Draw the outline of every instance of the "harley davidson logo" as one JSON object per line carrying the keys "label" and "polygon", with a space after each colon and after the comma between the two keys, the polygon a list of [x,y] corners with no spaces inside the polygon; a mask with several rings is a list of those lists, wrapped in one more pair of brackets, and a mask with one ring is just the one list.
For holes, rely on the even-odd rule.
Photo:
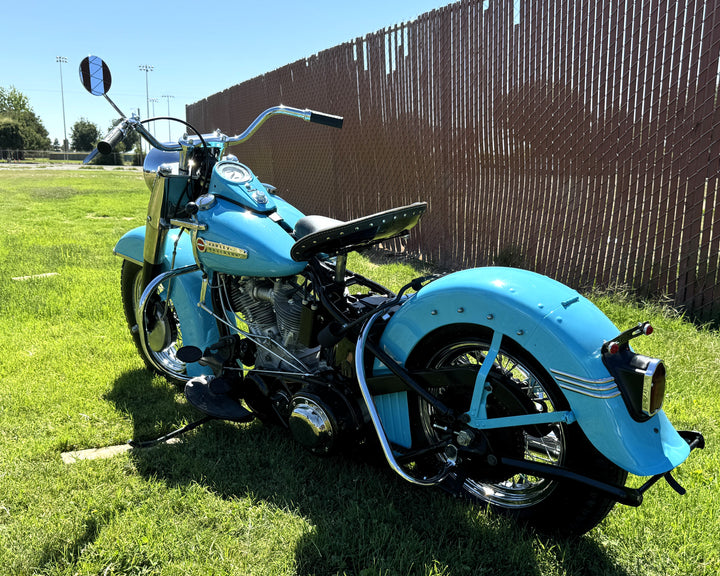
{"label": "harley davidson logo", "polygon": [[198,238],[196,242],[196,247],[199,252],[216,254],[233,258],[246,259],[248,258],[248,252],[240,248],[220,243],[202,239],[203,238]]}

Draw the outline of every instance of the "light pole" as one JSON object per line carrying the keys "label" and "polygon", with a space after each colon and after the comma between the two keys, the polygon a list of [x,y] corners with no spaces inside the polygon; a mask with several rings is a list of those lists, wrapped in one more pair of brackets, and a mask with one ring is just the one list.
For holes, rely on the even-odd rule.
{"label": "light pole", "polygon": [[148,84],[148,73],[154,70],[154,66],[145,64],[143,65],[139,65],[139,70],[145,72],[146,80],[146,98],[147,118],[150,118],[150,104]]}
{"label": "light pole", "polygon": [[[155,103],[159,103],[159,98],[150,98],[149,100],[152,104],[152,117],[154,118],[156,114],[155,111]],[[156,122],[152,122],[150,127],[149,127],[153,135],[155,135],[154,131],[155,123]]]}
{"label": "light pole", "polygon": [[[163,95],[160,97],[167,99],[167,103],[168,111],[167,115],[170,117],[170,99],[175,97],[172,95]],[[170,129],[170,125],[171,123],[169,119],[168,120],[168,142],[172,141]]]}
{"label": "light pole", "polygon": [[66,122],[64,100],[64,93],[62,73],[62,63],[68,63],[68,58],[61,56],[57,56],[56,61],[59,65],[60,70],[61,90],[61,100],[62,102],[64,138],[62,147],[64,152],[64,159],[67,160],[67,143],[66,126]]}
{"label": "light pole", "polygon": [[148,73],[154,70],[154,66],[145,64],[139,66],[139,70],[144,71],[146,78],[146,96],[147,116],[149,119],[150,115],[150,104],[148,84]]}

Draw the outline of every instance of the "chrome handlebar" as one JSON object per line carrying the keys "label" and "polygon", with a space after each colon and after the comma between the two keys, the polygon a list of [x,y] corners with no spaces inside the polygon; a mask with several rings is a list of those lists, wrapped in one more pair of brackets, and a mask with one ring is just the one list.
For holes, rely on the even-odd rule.
{"label": "chrome handlebar", "polygon": [[116,127],[98,144],[97,149],[86,158],[85,163],[89,162],[99,151],[104,154],[110,153],[115,144],[120,141],[132,130],[136,130],[153,147],[166,152],[180,152],[196,146],[200,142],[222,143],[223,147],[240,143],[247,141],[262,125],[269,118],[276,115],[285,115],[299,118],[305,121],[338,128],[342,128],[344,118],[315,111],[284,106],[280,105],[266,109],[241,133],[235,136],[229,137],[223,134],[218,130],[211,135],[199,136],[191,136],[185,135],[175,144],[161,143],[146,129],[138,116],[133,114],[130,118],[126,118]]}
{"label": "chrome handlebar", "polygon": [[[343,117],[330,115],[306,109],[300,109],[281,105],[266,109],[254,119],[252,123],[240,134],[229,137],[217,131],[211,135],[206,135],[202,138],[207,142],[220,142],[226,145],[232,145],[244,142],[252,137],[267,119],[273,116],[282,115],[296,117],[306,121],[341,128],[343,121]],[[128,119],[145,139],[154,147],[164,151],[179,151],[184,148],[198,145],[200,136],[185,136],[179,140],[177,145],[170,145],[161,143],[148,131],[140,123],[138,119]]]}

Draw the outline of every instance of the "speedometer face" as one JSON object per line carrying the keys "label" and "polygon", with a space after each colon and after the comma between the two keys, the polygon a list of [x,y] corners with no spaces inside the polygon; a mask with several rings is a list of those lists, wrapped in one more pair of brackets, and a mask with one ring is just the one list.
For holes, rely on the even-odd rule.
{"label": "speedometer face", "polygon": [[238,164],[232,163],[223,163],[218,166],[218,173],[225,178],[233,182],[243,183],[250,180],[251,176],[248,170],[244,167]]}

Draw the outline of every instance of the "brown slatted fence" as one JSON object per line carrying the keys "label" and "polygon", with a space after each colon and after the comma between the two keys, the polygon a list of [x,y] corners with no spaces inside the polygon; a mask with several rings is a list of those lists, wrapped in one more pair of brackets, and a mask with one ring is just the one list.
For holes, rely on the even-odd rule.
{"label": "brown slatted fence", "polygon": [[578,287],[628,285],[643,295],[667,295],[696,318],[720,319],[720,229],[718,71],[720,55],[720,12],[717,0],[609,0],[602,2],[554,0],[464,0],[420,16],[417,20],[372,33],[243,83],[187,107],[188,121],[208,132],[218,127],[227,133],[239,133],[263,108],[282,103],[345,116],[343,131],[274,118],[249,142],[232,151],[303,211],[348,219],[420,200],[429,201],[430,210],[408,242],[393,247],[449,267],[463,267],[503,263],[524,266]]}

